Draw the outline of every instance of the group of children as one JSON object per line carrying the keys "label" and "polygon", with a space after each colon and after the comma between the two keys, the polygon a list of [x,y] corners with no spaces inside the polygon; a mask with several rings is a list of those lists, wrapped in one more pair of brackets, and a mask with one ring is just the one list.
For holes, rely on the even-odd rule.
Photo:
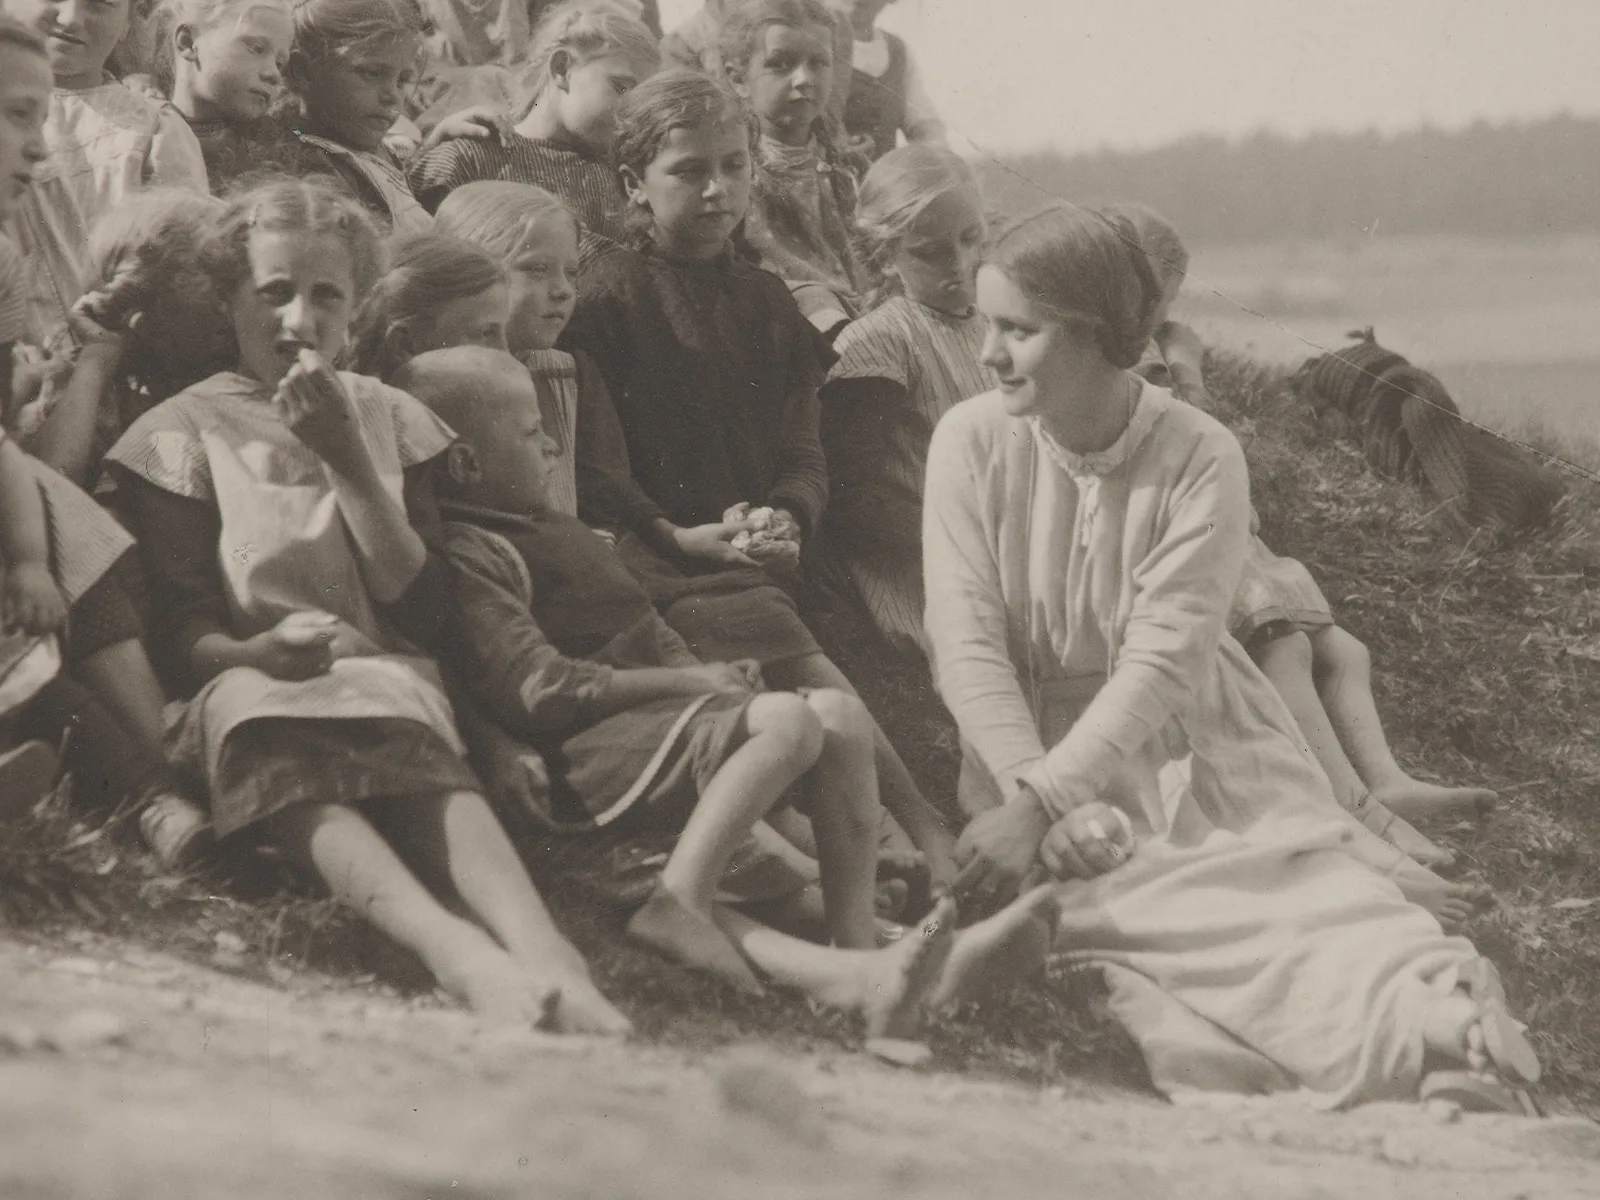
{"label": "group of children", "polygon": [[[407,132],[421,52],[434,27],[413,0],[172,0],[166,38],[143,83],[114,80],[105,67],[128,25],[128,0],[0,0],[0,213],[17,244],[0,239],[0,535],[9,662],[59,646],[60,672],[15,711],[0,791],[26,796],[64,730],[76,795],[137,812],[150,845],[169,864],[190,861],[213,837],[267,841],[422,959],[442,985],[475,1008],[557,1028],[619,1033],[628,1027],[548,918],[529,871],[577,871],[632,910],[627,928],[642,943],[749,990],[769,979],[865,1015],[875,1033],[906,1033],[924,1002],[954,998],[1022,925],[954,932],[955,840],[803,618],[800,579],[822,580],[859,601],[884,636],[913,655],[923,649],[920,540],[923,475],[932,427],[956,402],[988,389],[972,286],[987,229],[976,177],[939,145],[888,147],[864,175],[828,113],[837,17],[815,0],[741,0],[716,28],[721,76],[661,64],[655,33],[622,0],[571,0],[544,13],[513,75],[521,111],[468,108]],[[1414,815],[1463,796],[1419,792],[1366,763],[1376,730],[1346,743],[1352,807]],[[1305,634],[1338,666],[1331,620],[1287,611],[1261,644]],[[1312,662],[1301,681],[1334,725],[1361,706]],[[1200,384],[1181,332],[1167,329],[1172,379]],[[1436,912],[1459,920],[1469,900],[1441,883]],[[894,940],[900,916],[925,919],[919,934]]]}

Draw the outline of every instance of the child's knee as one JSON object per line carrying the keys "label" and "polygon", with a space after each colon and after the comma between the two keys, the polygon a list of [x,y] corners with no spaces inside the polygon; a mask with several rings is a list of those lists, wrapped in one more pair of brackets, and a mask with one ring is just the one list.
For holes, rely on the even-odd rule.
{"label": "child's knee", "polygon": [[833,735],[862,739],[871,739],[871,717],[863,702],[852,694],[833,688],[811,690],[804,699],[811,711],[815,713],[825,731]]}
{"label": "child's knee", "polygon": [[822,720],[804,698],[794,692],[763,693],[752,700],[747,719],[751,737],[759,737],[783,748],[785,754],[808,764],[816,760],[823,748],[825,732]]}
{"label": "child's knee", "polygon": [[1310,639],[1304,632],[1296,631],[1285,636],[1274,638],[1261,645],[1257,652],[1258,663],[1264,673],[1275,679],[1286,677],[1291,674],[1310,675],[1314,660],[1313,648]]}
{"label": "child's knee", "polygon": [[1319,631],[1314,642],[1315,665],[1320,673],[1349,672],[1369,673],[1371,666],[1371,653],[1362,641],[1335,624]]}

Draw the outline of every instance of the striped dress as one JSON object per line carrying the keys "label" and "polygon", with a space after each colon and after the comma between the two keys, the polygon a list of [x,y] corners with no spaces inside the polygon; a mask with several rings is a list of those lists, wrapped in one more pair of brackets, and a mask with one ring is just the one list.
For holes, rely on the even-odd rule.
{"label": "striped dress", "polygon": [[979,362],[984,329],[979,316],[951,317],[903,296],[896,296],[843,329],[834,347],[839,357],[822,392],[824,447],[828,457],[832,493],[827,528],[831,554],[847,575],[878,629],[893,643],[904,648],[924,646],[921,562],[917,549],[928,443],[937,420],[958,402],[993,388],[991,374]]}
{"label": "striped dress", "polygon": [[446,141],[412,161],[408,172],[412,191],[428,212],[435,212],[449,192],[468,183],[480,181],[506,181],[539,186],[560,198],[576,215],[581,225],[580,263],[585,264],[604,247],[624,242],[623,214],[626,200],[614,168],[559,144],[511,133],[498,139],[455,138]]}

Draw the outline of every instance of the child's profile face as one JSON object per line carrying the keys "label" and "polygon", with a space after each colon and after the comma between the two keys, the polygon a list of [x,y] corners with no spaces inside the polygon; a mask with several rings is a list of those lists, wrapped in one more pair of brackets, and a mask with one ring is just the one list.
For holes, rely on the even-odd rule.
{"label": "child's profile face", "polygon": [[104,83],[105,64],[114,48],[128,30],[130,16],[130,0],[4,0],[3,12],[45,36],[55,86],[71,90],[81,90]]}
{"label": "child's profile face", "polygon": [[345,344],[354,301],[354,271],[347,245],[336,235],[295,231],[258,230],[249,235],[248,269],[229,300],[228,309],[237,343],[241,370],[269,387],[275,387],[295,363],[301,350],[309,348],[331,363]]}
{"label": "child's profile face", "polygon": [[962,316],[970,311],[975,299],[976,277],[986,230],[977,195],[970,188],[957,188],[940,194],[924,208],[895,247],[887,269],[899,279],[906,295],[912,300],[950,316]]}
{"label": "child's profile face", "polygon": [[735,81],[735,88],[760,118],[763,133],[786,145],[801,146],[807,144],[833,84],[833,30],[820,24],[801,27],[769,23],[761,32],[761,38],[747,62],[742,79]]}
{"label": "child's profile face", "polygon": [[546,509],[552,457],[558,449],[543,429],[537,391],[529,375],[515,363],[508,363],[508,369],[486,378],[483,385],[487,394],[477,407],[471,428],[461,432],[477,460],[479,475],[472,497],[478,502],[501,512],[530,513]]}
{"label": "child's profile face", "polygon": [[291,80],[304,108],[308,131],[355,150],[376,152],[391,127],[402,114],[404,95],[415,81],[422,44],[419,37],[403,33],[324,58],[291,57]]}
{"label": "child's profile face", "polygon": [[556,77],[557,111],[561,126],[597,158],[609,155],[614,138],[614,110],[619,99],[638,84],[640,76],[639,68],[624,57],[615,55],[594,58],[570,65],[564,73]]}
{"label": "child's profile face", "polygon": [[173,33],[178,57],[194,73],[190,90],[196,111],[186,114],[193,118],[242,122],[253,121],[265,115],[279,93],[292,42],[293,28],[288,12],[276,7],[257,6],[231,10],[215,25],[202,29],[182,25]]}
{"label": "child's profile face", "polygon": [[460,297],[433,305],[429,314],[409,326],[408,349],[412,355],[461,346],[479,346],[504,352],[508,350],[507,331],[511,313],[510,289],[507,284],[497,284],[474,296]]}
{"label": "child's profile face", "polygon": [[752,162],[747,130],[741,122],[674,127],[641,176],[625,167],[621,174],[631,202],[647,208],[652,217],[654,243],[664,252],[678,258],[704,260],[719,256],[748,209],[752,179]]}
{"label": "child's profile face", "polygon": [[0,221],[7,220],[31,185],[34,167],[48,156],[43,134],[53,82],[50,68],[44,58],[14,45],[0,44]]}
{"label": "child's profile face", "polygon": [[571,317],[575,305],[578,264],[578,239],[574,220],[565,213],[545,213],[531,223],[508,265],[510,313],[505,336],[512,354],[552,348]]}

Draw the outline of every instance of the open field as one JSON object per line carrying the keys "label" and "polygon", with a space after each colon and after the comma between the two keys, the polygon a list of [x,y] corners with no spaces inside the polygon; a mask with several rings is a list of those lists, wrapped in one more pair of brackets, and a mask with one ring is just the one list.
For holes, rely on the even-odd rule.
{"label": "open field", "polygon": [[1504,240],[1449,238],[1379,238],[1343,242],[1196,246],[1186,290],[1176,315],[1191,321],[1208,341],[1276,362],[1292,363],[1343,343],[1349,330],[1374,326],[1380,341],[1437,374],[1451,390],[1467,415],[1515,436],[1539,432],[1582,452],[1584,465],[1600,469],[1600,237]]}

